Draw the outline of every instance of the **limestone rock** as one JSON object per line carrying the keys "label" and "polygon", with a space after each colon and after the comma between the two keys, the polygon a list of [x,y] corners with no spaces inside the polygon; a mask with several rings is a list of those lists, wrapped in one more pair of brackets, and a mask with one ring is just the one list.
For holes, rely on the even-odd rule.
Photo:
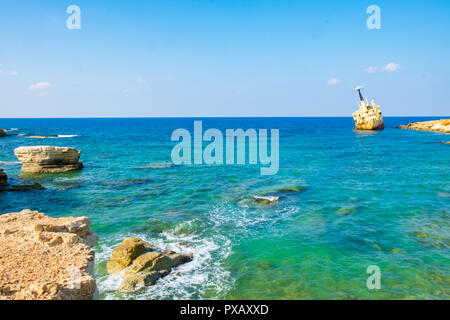
{"label": "limestone rock", "polygon": [[97,295],[96,283],[94,277],[94,252],[90,247],[94,246],[98,240],[97,236],[90,231],[91,224],[87,217],[73,218],[52,218],[40,213],[29,210],[25,210],[21,212],[4,214],[0,216],[0,300],[82,300],[95,299]]}
{"label": "limestone rock", "polygon": [[107,263],[107,272],[110,274],[117,273],[129,266],[133,261],[135,259],[143,253],[146,252],[156,250],[156,248],[150,244],[140,239],[136,238],[127,238],[117,247],[113,250],[111,258]]}
{"label": "limestone rock", "polygon": [[33,173],[56,173],[77,170],[83,168],[83,164],[79,160],[81,154],[79,150],[72,148],[48,146],[33,146],[29,147],[20,147],[14,150],[16,156],[22,164],[22,172]]}
{"label": "limestone rock", "polygon": [[358,111],[353,113],[353,117],[355,124],[357,130],[380,130],[384,129],[384,124],[382,115],[380,107],[372,101],[372,105],[369,105],[361,100],[361,104]]}
{"label": "limestone rock", "polygon": [[442,119],[438,120],[428,121],[422,122],[410,123],[407,125],[400,125],[399,128],[404,129],[408,129],[422,131],[433,131],[446,133],[450,133],[450,119]]}
{"label": "limestone rock", "polygon": [[109,274],[123,272],[123,280],[120,286],[120,290],[133,290],[140,287],[154,285],[158,279],[167,275],[171,272],[172,268],[176,267],[181,264],[192,261],[193,257],[192,254],[178,254],[172,251],[157,251],[157,248],[148,243],[137,238],[127,238],[118,247],[113,250],[112,256],[107,265],[107,270]]}
{"label": "limestone rock", "polygon": [[0,186],[6,186],[8,183],[8,178],[7,176],[1,168],[0,171]]}
{"label": "limestone rock", "polygon": [[131,291],[142,287],[154,285],[159,278],[161,278],[161,274],[158,272],[150,272],[146,273],[142,272],[144,273],[140,273],[129,275],[125,277],[120,285],[119,289],[125,291]]}

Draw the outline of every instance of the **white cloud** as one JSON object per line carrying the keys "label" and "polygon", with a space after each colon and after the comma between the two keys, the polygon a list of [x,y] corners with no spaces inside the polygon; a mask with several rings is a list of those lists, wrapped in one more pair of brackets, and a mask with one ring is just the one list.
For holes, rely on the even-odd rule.
{"label": "white cloud", "polygon": [[342,83],[342,81],[340,79],[336,78],[332,78],[328,80],[328,84],[331,85],[336,85]]}
{"label": "white cloud", "polygon": [[364,72],[370,73],[374,73],[378,71],[379,69],[379,68],[375,66],[371,66],[369,67],[365,69],[364,68]]}
{"label": "white cloud", "polygon": [[392,72],[397,71],[400,69],[400,65],[394,62],[391,62],[386,65],[382,67],[373,66],[367,67],[369,68],[364,69],[364,72],[370,73],[374,73],[380,71]]}
{"label": "white cloud", "polygon": [[51,84],[48,82],[36,82],[38,83],[31,84],[29,87],[29,89],[34,91],[43,90],[51,88]]}
{"label": "white cloud", "polygon": [[383,67],[383,71],[386,71],[391,72],[396,71],[400,69],[400,65],[399,65],[394,62],[391,62],[389,63],[385,66]]}
{"label": "white cloud", "polygon": [[7,74],[5,75],[12,76],[17,76],[18,74],[18,72],[16,71],[10,71],[5,73]]}

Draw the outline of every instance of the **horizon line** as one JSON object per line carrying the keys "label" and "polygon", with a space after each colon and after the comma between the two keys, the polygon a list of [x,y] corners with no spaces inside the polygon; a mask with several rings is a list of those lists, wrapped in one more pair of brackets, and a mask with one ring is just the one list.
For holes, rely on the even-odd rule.
{"label": "horizon line", "polygon": [[[208,118],[354,118],[351,116],[80,116],[78,117],[10,117],[0,118],[0,120],[17,119],[185,119]],[[383,116],[383,118],[402,118],[413,117],[436,118],[450,118],[450,116],[423,115],[403,115],[391,116]]]}

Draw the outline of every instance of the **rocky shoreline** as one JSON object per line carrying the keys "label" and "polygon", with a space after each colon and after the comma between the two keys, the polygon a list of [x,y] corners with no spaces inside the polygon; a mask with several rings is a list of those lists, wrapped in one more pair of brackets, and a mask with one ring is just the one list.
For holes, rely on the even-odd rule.
{"label": "rocky shoreline", "polygon": [[439,120],[435,120],[422,122],[410,123],[407,125],[401,125],[397,128],[403,129],[407,129],[421,131],[432,131],[437,132],[450,133],[450,119],[441,119]]}
{"label": "rocky shoreline", "polygon": [[95,253],[91,248],[97,244],[98,238],[95,233],[90,231],[91,225],[89,218],[85,217],[75,218],[52,218],[42,213],[29,210],[25,210],[15,213],[8,213],[0,216],[0,300],[89,300],[97,298],[98,293],[94,276],[94,261]]}
{"label": "rocky shoreline", "polygon": [[[88,217],[80,217],[52,218],[36,211],[24,210],[19,212],[0,215],[0,300],[92,300],[98,298],[98,291],[94,274],[95,254],[92,248],[98,243],[98,236],[91,230],[91,224]],[[161,250],[150,244],[138,238],[127,238],[113,250],[112,255],[107,264],[107,274],[117,274],[122,277],[122,281],[118,289],[122,291],[130,291],[153,285],[161,278],[166,276],[177,266],[192,261],[193,254],[181,254],[167,250]]]}

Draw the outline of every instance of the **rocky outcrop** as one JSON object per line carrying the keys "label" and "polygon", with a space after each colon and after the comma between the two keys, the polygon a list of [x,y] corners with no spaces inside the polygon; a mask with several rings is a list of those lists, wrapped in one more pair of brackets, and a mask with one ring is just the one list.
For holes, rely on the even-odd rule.
{"label": "rocky outcrop", "polygon": [[169,274],[174,267],[193,260],[192,254],[179,254],[169,250],[160,251],[152,245],[138,238],[127,238],[117,247],[113,250],[111,258],[107,263],[107,272],[110,274],[120,274],[124,277],[119,289],[127,291],[132,290],[146,286],[154,285],[158,279]]}
{"label": "rocky outcrop", "polygon": [[1,168],[0,171],[0,187],[5,186],[8,184],[8,178],[7,176]]}
{"label": "rocky outcrop", "polygon": [[48,146],[32,146],[30,147],[20,147],[14,150],[15,155],[22,163],[22,172],[31,173],[57,173],[83,169],[83,164],[79,160],[81,154],[79,150],[72,148]]}
{"label": "rocky outcrop", "polygon": [[90,231],[91,224],[87,217],[73,218],[51,218],[44,214],[29,210],[25,210],[17,213],[9,213],[0,216],[0,300],[87,300],[97,298],[96,282],[94,278],[94,251],[90,248],[97,243],[98,237]]}
{"label": "rocky outcrop", "polygon": [[382,115],[380,107],[372,101],[372,105],[369,105],[361,100],[361,104],[358,111],[353,113],[353,118],[355,122],[355,126],[357,130],[380,130],[384,129],[384,124]]}
{"label": "rocky outcrop", "polygon": [[5,129],[0,129],[0,137],[6,137],[7,136],[6,131]]}
{"label": "rocky outcrop", "polygon": [[422,122],[410,123],[407,125],[401,125],[397,128],[404,129],[408,129],[422,131],[433,131],[446,133],[450,133],[450,119],[442,119],[438,120],[428,121]]}

